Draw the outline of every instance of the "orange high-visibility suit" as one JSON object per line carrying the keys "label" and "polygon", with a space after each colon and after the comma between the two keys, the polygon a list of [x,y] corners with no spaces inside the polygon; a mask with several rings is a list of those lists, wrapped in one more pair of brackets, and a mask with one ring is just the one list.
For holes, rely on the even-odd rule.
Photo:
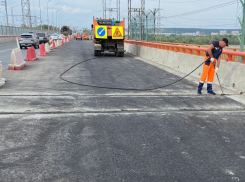
{"label": "orange high-visibility suit", "polygon": [[212,50],[213,58],[216,58],[213,60],[215,60],[213,64],[210,59],[212,58],[210,56],[207,50],[206,55],[204,61],[203,73],[200,80],[198,88],[198,92],[202,92],[201,91],[206,80],[207,78],[207,91],[208,93],[212,93],[213,92],[212,87],[213,80],[214,78],[215,70],[216,60],[218,60],[221,55],[223,50],[219,45],[219,41],[215,41],[211,44],[215,47]]}

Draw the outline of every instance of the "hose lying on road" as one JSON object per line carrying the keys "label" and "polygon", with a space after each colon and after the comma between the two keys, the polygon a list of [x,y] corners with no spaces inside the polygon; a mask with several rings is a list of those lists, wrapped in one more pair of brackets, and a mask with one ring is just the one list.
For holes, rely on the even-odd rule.
{"label": "hose lying on road", "polygon": [[125,88],[115,87],[98,86],[94,85],[89,85],[85,84],[77,83],[67,80],[61,77],[70,70],[78,65],[83,63],[89,61],[96,59],[100,59],[98,58],[91,58],[89,59],[88,59],[74,65],[65,71],[60,75],[60,79],[64,81],[72,84],[84,86],[89,87],[97,88],[112,89],[122,90],[133,91],[149,91],[158,89],[167,87],[172,85],[178,82],[179,82],[191,74],[195,71],[201,66],[204,64],[202,63],[192,71],[188,74],[181,78],[176,81],[173,82],[169,84],[157,87],[150,88],[144,89]]}

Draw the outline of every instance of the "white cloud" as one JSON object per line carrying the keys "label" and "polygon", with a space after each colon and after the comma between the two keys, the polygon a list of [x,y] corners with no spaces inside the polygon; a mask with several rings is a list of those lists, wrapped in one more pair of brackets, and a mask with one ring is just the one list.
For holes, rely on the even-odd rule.
{"label": "white cloud", "polygon": [[76,8],[72,8],[65,5],[66,6],[62,6],[63,11],[71,13],[89,13],[93,11],[90,9],[86,9]]}

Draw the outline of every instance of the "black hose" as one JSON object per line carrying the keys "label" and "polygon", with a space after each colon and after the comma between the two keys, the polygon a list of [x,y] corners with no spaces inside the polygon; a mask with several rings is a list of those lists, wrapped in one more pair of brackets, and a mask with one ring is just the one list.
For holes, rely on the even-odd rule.
{"label": "black hose", "polygon": [[67,80],[61,77],[63,76],[63,75],[76,66],[85,62],[90,61],[96,59],[100,59],[98,58],[91,58],[76,64],[71,67],[65,71],[60,75],[60,79],[64,81],[72,84],[84,86],[89,87],[97,88],[112,89],[119,90],[136,91],[149,91],[158,89],[167,87],[172,85],[182,80],[191,74],[195,71],[201,66],[204,64],[202,63],[192,71],[188,74],[181,78],[176,81],[173,82],[169,84],[157,87],[145,89],[140,89],[128,88],[112,87],[107,87],[92,85],[83,84],[77,83]]}

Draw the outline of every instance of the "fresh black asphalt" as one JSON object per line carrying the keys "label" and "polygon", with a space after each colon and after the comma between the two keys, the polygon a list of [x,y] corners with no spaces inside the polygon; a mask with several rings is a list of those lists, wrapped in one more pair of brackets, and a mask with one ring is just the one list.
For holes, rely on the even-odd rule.
{"label": "fresh black asphalt", "polygon": [[[197,84],[186,79],[167,88],[150,91],[129,91],[86,87],[65,82],[60,79],[60,74],[73,65],[93,57],[93,46],[92,41],[73,41],[50,52],[47,57],[40,57],[37,61],[29,63],[22,71],[3,71],[3,77],[7,79],[7,83],[0,89],[0,182],[7,182],[143,182],[222,182],[245,181],[245,107],[243,103],[224,96],[213,96],[205,94],[199,97],[196,93]],[[170,83],[181,77],[151,65],[132,55],[127,54],[122,58],[116,57],[112,54],[106,53],[105,56],[80,64],[72,69],[63,76],[67,80],[81,84],[100,86],[140,89],[152,88]]]}

